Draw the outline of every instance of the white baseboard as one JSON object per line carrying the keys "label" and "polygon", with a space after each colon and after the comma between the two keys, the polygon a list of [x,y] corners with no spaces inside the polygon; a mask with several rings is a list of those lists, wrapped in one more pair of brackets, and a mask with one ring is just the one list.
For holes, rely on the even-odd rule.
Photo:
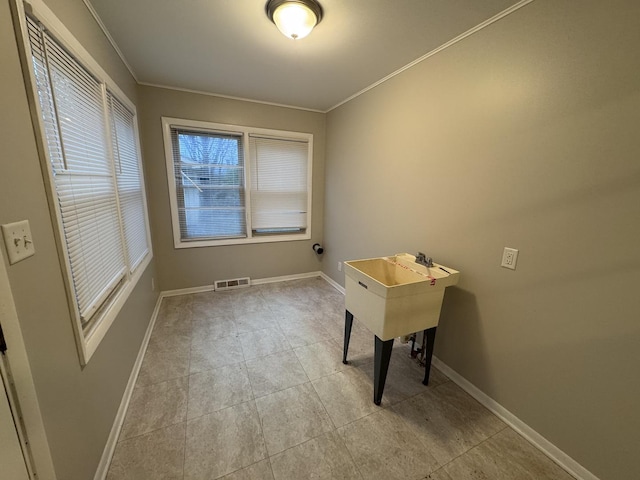
{"label": "white baseboard", "polygon": [[[318,271],[310,272],[283,276],[262,278],[263,279],[251,279],[250,285],[258,285],[272,283],[295,280],[316,277],[324,275]],[[173,296],[200,293],[211,291],[214,291],[214,284],[202,286],[171,290],[161,292],[161,298]]]}
{"label": "white baseboard", "polygon": [[549,441],[500,404],[483,392],[470,382],[435,356],[433,356],[432,364],[440,370],[454,382],[514,430],[526,439],[548,457],[574,477],[580,480],[599,480],[597,477],[564,452]]}
{"label": "white baseboard", "polygon": [[116,446],[133,391],[151,335],[154,326],[158,315],[163,296],[161,293],[158,298],[132,370],[110,433],[93,480],[103,480],[106,478],[108,471]]}
{"label": "white baseboard", "polygon": [[163,291],[160,294],[160,298],[175,296],[182,295],[199,293],[211,291],[214,291],[214,285],[213,284],[197,287],[190,287],[188,288]]}
{"label": "white baseboard", "polygon": [[323,272],[321,272],[320,275],[324,280],[332,286],[338,291],[344,295],[345,293],[345,288],[335,281],[330,277]]}
{"label": "white baseboard", "polygon": [[285,276],[271,277],[261,279],[251,280],[251,285],[258,285],[272,283],[310,278],[321,276],[321,272],[317,271],[309,272],[298,274],[289,275]]}

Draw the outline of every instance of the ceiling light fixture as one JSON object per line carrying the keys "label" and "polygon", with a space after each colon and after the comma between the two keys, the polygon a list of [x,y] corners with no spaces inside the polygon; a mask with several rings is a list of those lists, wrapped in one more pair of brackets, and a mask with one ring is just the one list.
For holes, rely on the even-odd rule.
{"label": "ceiling light fixture", "polygon": [[269,18],[286,37],[296,40],[306,37],[312,30],[322,20],[322,9],[319,3],[315,0],[269,0],[266,5],[266,11]]}

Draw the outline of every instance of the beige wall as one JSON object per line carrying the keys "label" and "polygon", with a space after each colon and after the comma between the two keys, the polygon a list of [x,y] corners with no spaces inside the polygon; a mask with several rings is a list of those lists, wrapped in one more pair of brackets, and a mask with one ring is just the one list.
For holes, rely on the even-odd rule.
{"label": "beige wall", "polygon": [[[447,292],[436,344],[436,356],[602,479],[640,479],[640,423],[638,370],[640,363],[640,91],[639,27],[640,3],[631,1],[575,1],[538,0],[327,114],[327,139],[324,272],[341,283],[344,275],[337,270],[337,261],[419,250],[461,271],[461,284]],[[517,271],[499,268],[503,246],[520,249]]]}
{"label": "beige wall", "polygon": [[[146,164],[147,184],[150,196],[152,232],[157,261],[159,285],[162,290],[167,290],[210,285],[216,280],[249,276],[254,279],[282,276],[321,270],[321,264],[312,249],[313,243],[322,241],[324,170],[325,115],[319,113],[146,86],[141,86],[139,90],[142,145]],[[309,133],[314,134],[312,204],[312,240],[229,246],[224,246],[174,249],[168,187],[161,123],[162,116]]]}
{"label": "beige wall", "polygon": [[[26,219],[30,222],[36,252],[34,256],[7,268],[57,476],[61,480],[86,480],[93,477],[111,428],[157,297],[151,290],[151,278],[154,274],[154,263],[150,265],[110,330],[87,366],[81,370],[75,343],[45,190],[32,127],[8,2],[0,2],[0,143],[2,150],[0,165],[0,224]],[[135,82],[114,54],[81,0],[57,0],[47,2],[50,7],[128,95],[135,102]]]}

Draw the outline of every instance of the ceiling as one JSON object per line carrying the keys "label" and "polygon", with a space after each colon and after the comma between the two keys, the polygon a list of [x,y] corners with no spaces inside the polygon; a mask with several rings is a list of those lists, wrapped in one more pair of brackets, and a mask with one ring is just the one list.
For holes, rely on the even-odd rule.
{"label": "ceiling", "polygon": [[515,5],[529,2],[507,0],[320,0],[324,13],[323,19],[308,37],[295,41],[284,37],[265,15],[266,0],[85,0],[94,11],[139,83],[190,90],[321,111],[327,111],[387,76],[451,40]]}

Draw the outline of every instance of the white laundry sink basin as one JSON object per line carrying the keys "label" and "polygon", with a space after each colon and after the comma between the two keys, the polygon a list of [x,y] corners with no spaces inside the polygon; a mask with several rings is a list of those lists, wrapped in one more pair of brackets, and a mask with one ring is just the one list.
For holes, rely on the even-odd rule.
{"label": "white laundry sink basin", "polygon": [[445,288],[458,283],[459,271],[436,263],[430,268],[415,262],[415,256],[404,253],[392,256],[358,260],[344,262],[345,268],[346,309],[352,314],[380,339],[384,341],[437,326]]}

